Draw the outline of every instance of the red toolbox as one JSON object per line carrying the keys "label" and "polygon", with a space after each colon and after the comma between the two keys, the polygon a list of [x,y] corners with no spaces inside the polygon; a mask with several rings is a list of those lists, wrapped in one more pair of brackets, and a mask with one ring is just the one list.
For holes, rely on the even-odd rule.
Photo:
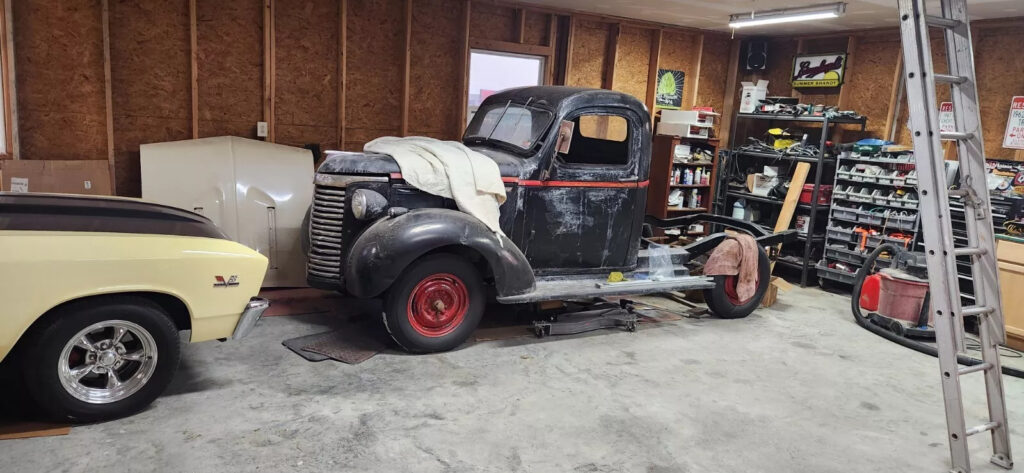
{"label": "red toolbox", "polygon": [[[833,185],[822,185],[819,187],[818,198],[818,204],[829,204],[831,200]],[[805,184],[801,193],[799,201],[802,203],[809,204],[812,202],[812,196],[814,188],[814,184]]]}

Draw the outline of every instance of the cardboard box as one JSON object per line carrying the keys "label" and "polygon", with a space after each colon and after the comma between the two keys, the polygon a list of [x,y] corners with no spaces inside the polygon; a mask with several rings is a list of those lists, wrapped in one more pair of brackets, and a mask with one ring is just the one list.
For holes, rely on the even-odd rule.
{"label": "cardboard box", "polygon": [[70,160],[66,161],[50,160],[1,160],[0,165],[0,191],[17,192],[62,193],[96,195],[111,195],[111,187],[108,160]]}
{"label": "cardboard box", "polygon": [[778,184],[779,180],[777,176],[771,176],[761,173],[747,175],[747,188],[750,193],[761,196],[768,196],[770,190]]}
{"label": "cardboard box", "polygon": [[769,81],[765,80],[759,80],[756,84],[744,81],[742,82],[741,101],[739,109],[739,113],[753,113],[762,100],[767,96],[767,88]]}
{"label": "cardboard box", "polygon": [[704,125],[692,123],[686,123],[666,122],[662,121],[657,124],[657,135],[676,136],[690,138],[700,138],[707,139],[710,135],[709,131],[712,128],[708,125]]}

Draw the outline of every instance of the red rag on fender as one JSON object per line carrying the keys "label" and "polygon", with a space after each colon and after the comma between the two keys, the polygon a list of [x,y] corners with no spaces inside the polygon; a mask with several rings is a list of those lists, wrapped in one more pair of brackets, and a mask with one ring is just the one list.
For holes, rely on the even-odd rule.
{"label": "red rag on fender", "polygon": [[758,249],[756,240],[750,234],[737,233],[728,235],[713,251],[704,267],[704,275],[738,275],[737,292],[737,297],[744,301],[749,299],[755,295],[757,283],[758,261]]}

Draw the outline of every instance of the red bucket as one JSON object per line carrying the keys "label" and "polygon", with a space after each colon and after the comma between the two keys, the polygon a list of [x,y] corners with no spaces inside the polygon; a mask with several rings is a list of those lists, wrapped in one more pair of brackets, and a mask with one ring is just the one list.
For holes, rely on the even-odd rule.
{"label": "red bucket", "polygon": [[910,322],[916,325],[919,319],[922,304],[929,288],[928,283],[906,277],[902,277],[898,274],[894,275],[888,271],[883,271],[879,273],[881,277],[878,305],[878,313],[885,316]]}

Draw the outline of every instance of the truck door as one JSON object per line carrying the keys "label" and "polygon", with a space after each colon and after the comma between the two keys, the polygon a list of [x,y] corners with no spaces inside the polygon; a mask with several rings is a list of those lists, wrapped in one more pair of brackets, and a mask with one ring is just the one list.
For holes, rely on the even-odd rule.
{"label": "truck door", "polygon": [[523,245],[527,257],[534,269],[567,270],[606,270],[634,266],[639,242],[639,227],[646,204],[646,182],[642,183],[638,172],[642,143],[642,121],[631,109],[611,107],[578,110],[565,118],[573,123],[572,139],[567,153],[556,152],[542,166],[541,180],[531,183],[521,183],[525,199]]}

